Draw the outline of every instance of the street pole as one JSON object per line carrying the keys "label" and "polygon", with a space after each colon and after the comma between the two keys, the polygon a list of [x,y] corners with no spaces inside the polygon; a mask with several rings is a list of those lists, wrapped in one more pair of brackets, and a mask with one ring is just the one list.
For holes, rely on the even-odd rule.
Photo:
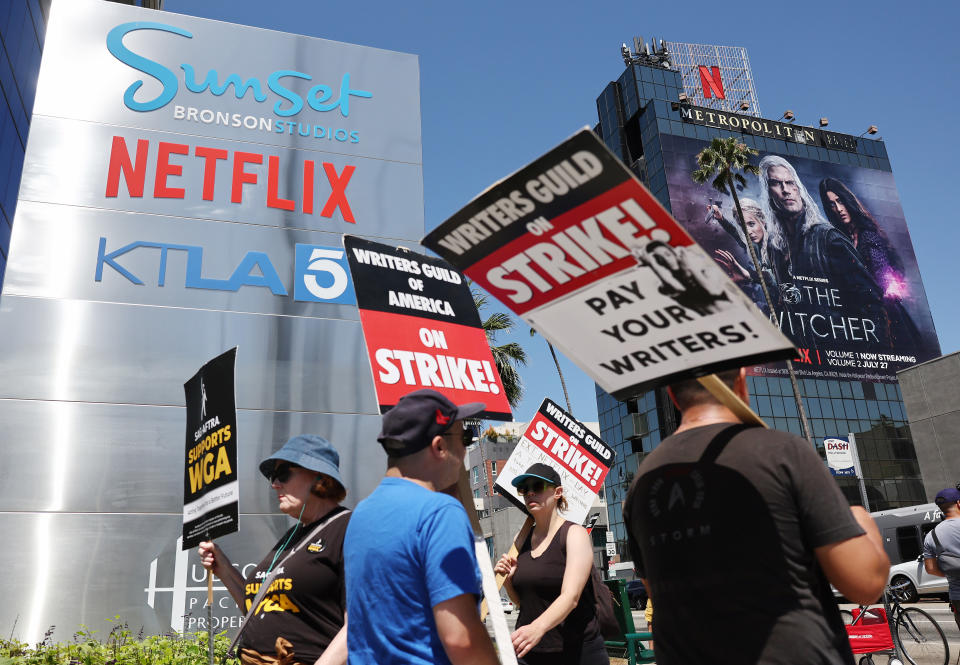
{"label": "street pole", "polygon": [[209,569],[207,572],[207,614],[208,636],[209,665],[215,665],[214,639],[213,622],[213,573]]}
{"label": "street pole", "polygon": [[868,513],[870,510],[859,456],[854,433],[848,433],[849,444],[854,466],[854,470],[857,478],[862,501],[865,509]]}

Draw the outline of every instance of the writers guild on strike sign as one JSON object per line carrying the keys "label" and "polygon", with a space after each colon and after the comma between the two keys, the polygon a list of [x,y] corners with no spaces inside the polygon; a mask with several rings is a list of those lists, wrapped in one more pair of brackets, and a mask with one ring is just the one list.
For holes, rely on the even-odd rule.
{"label": "writers guild on strike sign", "polygon": [[521,508],[525,505],[510,482],[534,463],[545,463],[555,469],[560,475],[568,507],[564,517],[577,523],[583,523],[615,458],[615,452],[603,440],[578,420],[547,398],[543,402],[522,436],[520,441],[497,477],[496,486],[499,492]]}
{"label": "writers guild on strike sign", "polygon": [[[656,384],[749,363],[794,356],[794,347],[593,133],[585,129],[531,164],[484,192],[425,238],[423,244],[441,254],[523,318],[577,364],[607,392],[622,400]],[[504,211],[505,201],[515,201],[518,190],[537,203],[514,219]]]}
{"label": "writers guild on strike sign", "polygon": [[510,418],[510,408],[469,288],[464,277],[443,260],[352,236],[344,236],[344,244],[356,293],[361,322],[381,412],[388,410],[405,394],[420,388],[436,389],[457,403],[478,401],[487,404],[486,417],[494,419]]}

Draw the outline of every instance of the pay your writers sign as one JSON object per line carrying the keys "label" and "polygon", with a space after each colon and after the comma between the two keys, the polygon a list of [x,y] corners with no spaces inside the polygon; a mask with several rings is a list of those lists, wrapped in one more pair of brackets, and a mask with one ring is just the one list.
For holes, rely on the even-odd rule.
{"label": "pay your writers sign", "polygon": [[607,392],[623,400],[655,385],[745,365],[792,357],[795,348],[590,130],[584,129],[531,164],[487,190],[428,235],[424,242],[516,313],[575,362]]}

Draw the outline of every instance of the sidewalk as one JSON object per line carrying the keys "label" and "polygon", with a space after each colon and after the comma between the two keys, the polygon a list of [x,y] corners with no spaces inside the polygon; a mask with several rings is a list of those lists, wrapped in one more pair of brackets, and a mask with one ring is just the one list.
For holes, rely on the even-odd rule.
{"label": "sidewalk", "polygon": [[[923,600],[915,604],[905,605],[905,607],[918,607],[932,616],[942,628],[947,639],[950,652],[950,663],[954,662],[960,651],[960,634],[948,604],[941,601]],[[647,630],[647,624],[642,611],[633,611],[632,614],[636,630],[642,632]],[[515,626],[517,615],[516,611],[505,615],[509,629],[512,633]],[[611,665],[626,665],[627,660],[611,657],[610,661]],[[486,621],[487,630],[493,640],[494,637],[493,630],[489,616]],[[848,610],[858,607],[855,605],[844,604],[839,607]]]}

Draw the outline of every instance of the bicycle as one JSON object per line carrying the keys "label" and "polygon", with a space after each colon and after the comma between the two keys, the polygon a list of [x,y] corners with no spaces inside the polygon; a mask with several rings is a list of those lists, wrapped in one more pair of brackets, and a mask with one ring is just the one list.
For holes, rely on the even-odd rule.
{"label": "bicycle", "polygon": [[[909,583],[886,586],[883,595],[883,607],[892,643],[894,649],[882,648],[875,651],[859,651],[865,654],[859,661],[859,665],[874,665],[873,654],[889,655],[888,665],[903,665],[903,658],[912,665],[949,665],[949,647],[943,630],[932,616],[919,608],[911,607],[904,608],[900,603],[906,601],[905,589]],[[856,616],[849,610],[840,610],[851,638],[851,646],[857,654],[856,640],[858,631],[856,627],[863,627],[867,624],[868,606],[860,606]]]}

